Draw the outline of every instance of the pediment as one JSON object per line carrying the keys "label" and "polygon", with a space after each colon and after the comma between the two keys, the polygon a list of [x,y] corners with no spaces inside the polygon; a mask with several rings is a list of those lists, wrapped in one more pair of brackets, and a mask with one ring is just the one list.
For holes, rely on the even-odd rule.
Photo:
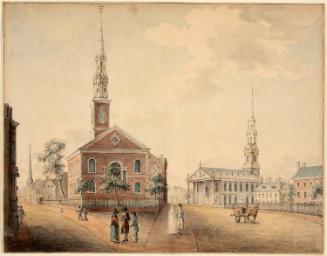
{"label": "pediment", "polygon": [[143,144],[138,141],[129,135],[124,131],[116,126],[112,128],[107,130],[100,134],[90,142],[79,149],[84,150],[103,150],[120,149],[127,150],[125,149],[136,150],[147,150],[148,148]]}
{"label": "pediment", "polygon": [[204,171],[200,169],[199,169],[193,173],[190,177],[188,177],[187,181],[194,181],[206,179],[210,179],[212,177],[209,175]]}

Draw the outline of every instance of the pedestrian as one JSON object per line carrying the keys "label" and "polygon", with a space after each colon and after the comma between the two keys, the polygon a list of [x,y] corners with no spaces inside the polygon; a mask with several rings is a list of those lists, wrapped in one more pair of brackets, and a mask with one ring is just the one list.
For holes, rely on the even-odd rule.
{"label": "pedestrian", "polygon": [[168,215],[168,234],[171,234],[172,235],[177,233],[177,216],[173,205],[171,205],[170,208]]}
{"label": "pedestrian", "polygon": [[[112,216],[111,216],[110,233],[110,240],[115,243],[120,243],[119,234],[119,220],[118,215],[114,212]],[[118,214],[118,211],[117,212]]]}
{"label": "pedestrian", "polygon": [[181,203],[178,204],[177,213],[177,225],[179,233],[182,233],[184,229],[184,213]]}
{"label": "pedestrian", "polygon": [[83,220],[88,220],[87,215],[88,215],[88,211],[86,206],[84,206],[82,211],[83,215]]}
{"label": "pedestrian", "polygon": [[18,222],[19,226],[23,223],[23,219],[25,215],[26,217],[25,211],[24,211],[22,206],[18,206],[17,212],[18,216]]}
{"label": "pedestrian", "polygon": [[82,210],[81,206],[78,206],[75,211],[77,215],[78,219],[78,220],[82,220]]}
{"label": "pedestrian", "polygon": [[122,222],[121,233],[124,234],[124,240],[121,242],[125,242],[128,241],[129,227],[130,216],[127,208],[125,206],[123,209],[122,219],[121,217]]}
{"label": "pedestrian", "polygon": [[132,214],[132,218],[130,227],[133,227],[134,238],[134,242],[138,242],[138,236],[139,228],[138,221],[138,217],[135,211]]}

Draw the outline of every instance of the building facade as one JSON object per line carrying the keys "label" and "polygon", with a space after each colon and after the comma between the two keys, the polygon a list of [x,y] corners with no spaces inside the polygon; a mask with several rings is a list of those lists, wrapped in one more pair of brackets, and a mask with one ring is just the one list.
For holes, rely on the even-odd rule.
{"label": "building facade", "polygon": [[19,172],[18,168],[16,164],[16,130],[19,123],[13,120],[12,108],[8,104],[4,104],[4,153],[3,186],[3,198],[4,228],[4,232],[5,238],[12,236],[18,227],[17,216],[17,208],[18,204],[17,193],[18,188],[17,185],[17,177],[19,177]]}
{"label": "building facade", "polygon": [[294,199],[294,203],[312,203],[316,202],[321,203],[323,200],[323,194],[319,194],[319,193],[315,195],[315,190],[319,187],[323,187],[323,166],[305,166],[305,163],[301,166],[298,162],[298,168],[297,172],[293,178],[292,177],[295,192]]}
{"label": "building facade", "polygon": [[257,131],[255,127],[256,122],[253,111],[253,90],[252,93],[252,113],[248,122],[247,139],[247,143],[244,149],[244,163],[242,169],[210,168],[201,166],[191,175],[187,179],[188,194],[189,202],[195,204],[199,204],[214,205],[220,207],[230,206],[234,204],[249,204],[255,202],[254,191],[262,182],[262,178],[260,176],[260,166],[258,162],[259,151],[257,144]]}
{"label": "building facade", "polygon": [[[109,81],[106,69],[106,57],[104,49],[104,42],[101,23],[100,51],[96,58],[96,72],[94,76],[93,83],[94,92],[93,97],[92,119],[93,135],[93,139],[78,149],[73,153],[67,157],[68,175],[68,196],[71,200],[83,198],[94,203],[91,207],[102,208],[110,207],[108,202],[115,199],[115,193],[106,191],[104,187],[104,180],[106,169],[113,169],[119,173],[120,178],[128,184],[130,189],[126,191],[119,191],[119,199],[126,205],[146,206],[154,198],[145,190],[150,177],[156,173],[160,173],[166,180],[167,160],[163,157],[156,157],[150,152],[150,148],[140,142],[130,135],[124,130],[116,125],[110,126],[110,102],[108,96],[108,85]],[[81,178],[87,181],[88,185],[87,190],[80,193],[76,192],[77,181]],[[167,200],[166,193],[162,195],[162,200]]]}
{"label": "building facade", "polygon": [[255,203],[264,204],[277,204],[287,202],[289,201],[288,194],[288,184],[284,182],[280,181],[269,181],[261,184],[254,190]]}

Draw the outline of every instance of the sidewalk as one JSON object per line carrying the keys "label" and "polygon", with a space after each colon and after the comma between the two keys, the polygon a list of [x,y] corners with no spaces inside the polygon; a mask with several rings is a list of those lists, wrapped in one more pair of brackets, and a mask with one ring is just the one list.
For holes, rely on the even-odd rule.
{"label": "sidewalk", "polygon": [[167,233],[168,223],[168,217],[169,205],[167,205],[161,212],[153,226],[151,231],[149,237],[147,244],[147,252],[183,252],[187,253],[192,252],[197,252],[196,240],[193,233],[192,226],[191,222],[187,214],[184,209],[184,219],[185,227],[182,235],[170,235]]}
{"label": "sidewalk", "polygon": [[[150,232],[148,240],[145,245],[133,242],[119,243],[121,244],[112,243],[109,239],[109,227],[98,220],[89,213],[88,221],[83,221],[77,220],[77,217],[74,208],[65,206],[63,216],[71,219],[86,227],[96,235],[100,239],[102,239],[108,243],[108,245],[118,252],[197,252],[197,248],[192,229],[192,225],[186,213],[185,214],[185,229],[183,235],[168,235],[167,231],[168,223],[168,215],[169,205],[167,205],[161,212],[154,223]],[[59,212],[58,208],[49,206],[42,206],[48,209],[57,212]]]}

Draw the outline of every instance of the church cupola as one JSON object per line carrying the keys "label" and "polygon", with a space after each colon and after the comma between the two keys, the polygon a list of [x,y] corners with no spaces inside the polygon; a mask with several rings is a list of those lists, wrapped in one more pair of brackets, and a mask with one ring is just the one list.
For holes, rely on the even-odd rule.
{"label": "church cupola", "polygon": [[93,86],[94,88],[92,117],[94,136],[95,137],[101,133],[109,128],[109,110],[110,102],[108,98],[108,76],[106,70],[106,57],[104,49],[103,27],[102,16],[102,12],[103,6],[100,6],[100,49],[99,54],[95,57],[96,65],[96,72],[93,79]]}
{"label": "church cupola", "polygon": [[260,176],[260,167],[258,162],[258,158],[259,152],[256,140],[257,136],[257,131],[255,127],[256,121],[254,116],[253,105],[253,87],[252,90],[252,114],[249,120],[248,119],[247,140],[247,144],[244,149],[244,155],[245,159],[243,167],[243,169],[250,170],[251,173],[255,175]]}

